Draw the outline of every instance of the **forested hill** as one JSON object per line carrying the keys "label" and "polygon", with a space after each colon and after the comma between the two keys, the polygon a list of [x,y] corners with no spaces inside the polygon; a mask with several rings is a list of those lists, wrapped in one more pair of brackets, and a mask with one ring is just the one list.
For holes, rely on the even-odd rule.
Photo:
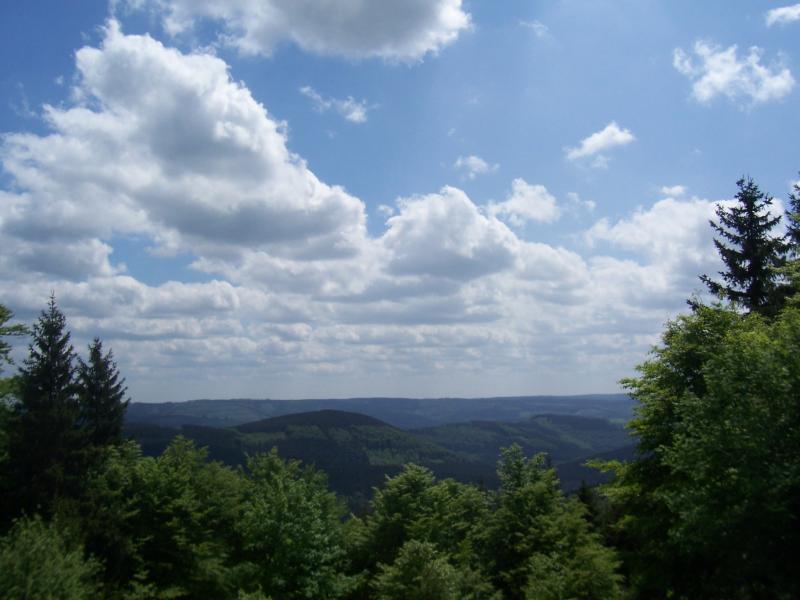
{"label": "forested hill", "polygon": [[326,410],[284,415],[226,428],[197,425],[186,425],[176,428],[143,423],[129,422],[124,430],[141,444],[144,452],[154,456],[161,454],[171,440],[180,434],[207,448],[211,458],[233,465],[244,464],[247,455],[277,449],[282,457],[299,459],[306,464],[312,464],[327,474],[332,489],[349,500],[352,507],[360,506],[369,498],[372,488],[380,485],[386,477],[399,473],[405,463],[414,463],[428,467],[439,476],[494,487],[497,483],[495,469],[501,448],[517,443],[530,455],[545,451],[556,468],[562,463],[575,462],[565,483],[566,489],[575,489],[583,479],[597,482],[600,475],[597,471],[579,468],[579,463],[600,453],[621,449],[632,442],[623,427],[599,418],[558,415],[535,416],[517,423],[479,421],[406,431],[367,415],[336,410]]}
{"label": "forested hill", "polygon": [[147,423],[165,426],[202,425],[217,427],[231,427],[272,417],[330,409],[367,415],[401,428],[421,428],[467,421],[494,421],[513,422],[523,420],[535,415],[556,414],[603,418],[620,423],[628,421],[632,415],[633,402],[627,394],[593,394],[573,396],[530,396],[508,397],[416,399],[408,398],[364,398],[296,400],[244,399],[213,400],[209,399],[160,403],[130,403],[126,416],[127,423]]}

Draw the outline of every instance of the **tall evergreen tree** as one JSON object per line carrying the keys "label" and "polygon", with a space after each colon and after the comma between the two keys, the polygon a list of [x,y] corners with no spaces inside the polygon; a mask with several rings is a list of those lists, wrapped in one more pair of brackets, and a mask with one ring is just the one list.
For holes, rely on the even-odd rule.
{"label": "tall evergreen tree", "polygon": [[26,334],[27,330],[25,326],[21,324],[15,324],[7,325],[7,322],[13,317],[13,313],[5,306],[0,303],[0,371],[1,373],[3,364],[14,364],[10,357],[11,347],[9,343],[2,339],[4,337],[21,336]]}
{"label": "tall evergreen tree", "polygon": [[49,304],[33,327],[29,355],[19,373],[19,399],[14,408],[14,414],[8,442],[9,461],[12,474],[13,495],[12,506],[26,511],[47,510],[53,499],[69,491],[74,484],[79,466],[75,456],[80,444],[77,428],[78,407],[74,378],[74,353],[64,315],[57,307],[55,298],[51,297]]}
{"label": "tall evergreen tree", "polygon": [[104,355],[101,341],[95,338],[89,349],[88,363],[78,358],[77,379],[78,396],[80,411],[80,425],[90,445],[96,447],[101,447],[119,443],[125,411],[129,401],[125,399],[125,379],[121,378],[111,350]]}
{"label": "tall evergreen tree", "polygon": [[784,237],[771,235],[772,230],[780,222],[780,216],[772,217],[768,211],[774,199],[761,191],[751,178],[743,178],[736,182],[739,190],[735,197],[737,204],[729,208],[718,204],[716,211],[719,222],[710,221],[711,226],[719,234],[714,243],[725,265],[725,270],[718,272],[722,277],[722,282],[712,280],[707,274],[699,278],[708,286],[709,290],[743,306],[749,312],[753,311],[765,314],[775,313],[779,295],[778,288],[779,268],[784,264],[787,245]]}
{"label": "tall evergreen tree", "polygon": [[791,256],[795,259],[800,258],[800,180],[793,185],[793,193],[789,195],[789,206],[786,213],[787,223],[787,239]]}

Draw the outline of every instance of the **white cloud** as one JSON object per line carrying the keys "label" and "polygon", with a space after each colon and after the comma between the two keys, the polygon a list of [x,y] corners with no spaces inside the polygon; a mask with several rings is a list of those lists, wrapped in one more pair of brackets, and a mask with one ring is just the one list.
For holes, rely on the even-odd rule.
{"label": "white cloud", "polygon": [[490,164],[480,157],[475,155],[470,155],[468,156],[459,156],[454,164],[454,168],[464,171],[469,179],[474,179],[478,175],[482,175],[496,172],[499,168],[499,164]]}
{"label": "white cloud", "polygon": [[377,211],[385,218],[392,217],[395,213],[395,208],[385,204],[381,204],[377,206]]}
{"label": "white cloud", "polygon": [[788,24],[800,20],[800,4],[796,4],[769,10],[766,14],[765,19],[767,26],[771,26],[777,24]]}
{"label": "white cloud", "polygon": [[594,157],[600,161],[593,163],[593,166],[600,167],[606,167],[608,159],[600,153],[612,148],[629,144],[636,139],[630,130],[619,127],[614,120],[602,130],[592,134],[580,142],[578,147],[566,149],[566,155],[567,159],[572,161],[586,157]]}
{"label": "white cloud", "polygon": [[544,186],[529,184],[521,178],[517,178],[512,183],[512,193],[504,202],[490,204],[488,210],[493,215],[507,218],[512,225],[519,227],[530,221],[549,223],[556,221],[561,214],[555,198],[550,194]]}
{"label": "white cloud", "polygon": [[606,242],[617,248],[625,250],[647,258],[649,262],[646,266],[650,277],[669,290],[682,290],[687,297],[691,291],[703,289],[697,277],[702,274],[715,274],[722,266],[712,242],[713,234],[708,221],[716,219],[715,210],[718,202],[694,198],[683,200],[667,198],[657,202],[649,208],[640,208],[631,216],[613,223],[605,218],[598,221],[586,233],[585,239],[592,247],[601,242]]}
{"label": "white cloud", "polygon": [[592,200],[583,200],[577,192],[568,192],[566,195],[568,203],[568,207],[574,212],[582,210],[593,212],[596,208],[596,202]]}
{"label": "white cloud", "polygon": [[[711,248],[707,207],[691,203],[659,204],[614,223],[600,221],[586,237],[594,245],[582,254],[541,240],[526,240],[506,224],[554,221],[562,211],[592,208],[589,202],[569,193],[562,208],[544,187],[515,179],[507,199],[482,208],[462,190],[448,186],[435,193],[410,196],[377,211],[387,217],[384,228],[368,234],[364,203],[337,186],[319,180],[302,159],[288,151],[284,129],[242,84],[232,82],[225,62],[208,54],[184,54],[145,36],[124,35],[112,22],[100,47],[77,51],[76,101],[45,109],[47,133],[7,133],[0,151],[7,187],[0,191],[0,296],[22,319],[33,320],[53,289],[81,348],[96,334],[114,349],[135,400],[185,399],[194,396],[293,396],[375,394],[503,394],[564,391],[563,382],[582,376],[568,391],[608,390],[643,357],[666,318],[681,308]],[[192,280],[146,284],[132,260],[128,270],[113,250],[123,237],[154,246],[153,263],[172,253],[192,264]],[[669,274],[676,264],[684,279]],[[189,278],[176,269],[174,279]]]}
{"label": "white cloud", "polygon": [[127,6],[136,9],[149,9],[161,16],[166,30],[175,36],[195,29],[200,21],[206,20],[221,24],[223,30],[219,42],[234,46],[244,55],[270,55],[280,42],[289,41],[310,52],[358,58],[376,57],[396,61],[416,61],[454,42],[462,32],[470,27],[470,15],[462,9],[462,0],[384,0],[380,2],[365,2],[361,0],[331,0],[324,2],[313,0],[227,0],[223,2],[199,2],[195,0],[126,0]]}
{"label": "white cloud", "polygon": [[549,28],[545,24],[537,20],[532,21],[520,21],[520,25],[525,28],[530,29],[537,36],[535,37],[542,39],[550,36]]}
{"label": "white cloud", "polygon": [[704,41],[697,41],[693,47],[694,58],[680,48],[675,49],[673,56],[673,66],[692,81],[692,96],[700,103],[706,104],[721,94],[734,102],[745,100],[752,105],[781,99],[790,93],[794,87],[795,81],[789,69],[778,62],[771,65],[764,65],[761,61],[763,52],[760,48],[752,46],[745,57],[739,58],[737,46],[733,45],[725,49]]}
{"label": "white cloud", "polygon": [[475,278],[509,268],[513,262],[516,237],[507,227],[495,219],[488,218],[480,213],[477,206],[461,190],[451,187],[445,187],[438,193],[399,200],[400,213],[388,219],[388,229],[381,240],[382,244],[390,253],[388,268],[390,273],[397,275],[419,274],[461,280]]}
{"label": "white cloud", "polygon": [[82,48],[76,56],[80,78],[77,91],[86,101],[69,108],[46,107],[46,118],[53,131],[50,135],[8,134],[2,156],[4,167],[27,192],[27,200],[5,219],[4,229],[18,236],[56,238],[92,235],[108,240],[114,233],[138,233],[150,236],[161,249],[228,253],[235,249],[267,249],[274,253],[299,257],[323,254],[331,256],[355,252],[365,232],[364,204],[343,190],[320,182],[301,160],[288,151],[282,125],[272,120],[244,87],[231,81],[225,62],[209,55],[183,55],[146,36],[125,36],[112,21],[101,48]]}
{"label": "white cloud", "polygon": [[340,99],[328,97],[324,97],[310,86],[304,86],[300,88],[300,93],[311,99],[316,110],[322,113],[332,109],[348,121],[355,123],[363,123],[367,121],[367,113],[370,108],[364,100],[358,101],[349,96],[345,99]]}
{"label": "white cloud", "polygon": [[671,186],[663,186],[660,190],[662,194],[668,197],[680,197],[684,195],[686,190],[685,186],[681,185],[675,185]]}

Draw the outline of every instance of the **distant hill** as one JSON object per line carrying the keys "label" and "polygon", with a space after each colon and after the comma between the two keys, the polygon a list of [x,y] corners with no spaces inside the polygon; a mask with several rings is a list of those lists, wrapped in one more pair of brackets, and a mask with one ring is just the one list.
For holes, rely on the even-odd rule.
{"label": "distant hill", "polygon": [[497,482],[494,466],[448,450],[424,438],[402,430],[367,415],[335,410],[324,410],[265,419],[231,428],[216,428],[199,425],[185,425],[180,428],[164,427],[147,423],[127,423],[125,432],[139,441],[145,454],[158,455],[174,436],[180,434],[196,441],[198,445],[208,447],[210,458],[235,465],[245,463],[247,454],[270,451],[274,446],[282,457],[299,459],[326,472],[332,489],[349,498],[352,506],[362,506],[371,496],[372,488],[381,484],[386,476],[399,473],[403,465],[411,462],[429,467],[441,476],[492,486]]}
{"label": "distant hill", "polygon": [[515,423],[480,421],[445,425],[437,427],[412,430],[416,434],[445,448],[482,462],[492,463],[497,460],[498,449],[517,442],[528,455],[539,452],[546,452],[555,465],[626,446],[631,443],[630,435],[622,426],[600,418],[565,415],[540,415]]}
{"label": "distant hill", "polygon": [[238,399],[220,400],[194,400],[183,402],[151,403],[133,403],[129,405],[126,418],[129,423],[146,423],[171,427],[186,425],[200,425],[216,427],[233,427],[246,423],[283,415],[331,409],[367,415],[401,428],[420,428],[467,421],[491,421],[514,422],[523,420],[535,415],[554,414],[601,418],[620,423],[625,422],[632,416],[633,402],[627,394],[595,394],[575,396],[531,396],[509,397],[417,399],[405,398],[368,398],[301,400]]}
{"label": "distant hill", "polygon": [[519,443],[528,455],[545,451],[563,479],[562,486],[567,491],[577,488],[582,480],[596,484],[604,476],[581,465],[587,458],[617,451],[631,445],[631,439],[621,426],[599,418],[568,415],[540,415],[515,423],[476,421],[410,430],[403,430],[369,415],[325,408],[325,410],[283,415],[225,428],[189,424],[178,427],[167,427],[145,422],[126,422],[125,433],[137,439],[147,455],[159,455],[174,436],[181,434],[208,448],[210,458],[234,465],[245,464],[247,454],[269,451],[275,446],[282,457],[299,459],[326,472],[332,489],[347,498],[353,508],[362,507],[370,497],[372,488],[379,485],[385,477],[398,473],[404,464],[411,462],[431,468],[440,478],[449,477],[490,487],[497,485],[496,465],[500,448]]}

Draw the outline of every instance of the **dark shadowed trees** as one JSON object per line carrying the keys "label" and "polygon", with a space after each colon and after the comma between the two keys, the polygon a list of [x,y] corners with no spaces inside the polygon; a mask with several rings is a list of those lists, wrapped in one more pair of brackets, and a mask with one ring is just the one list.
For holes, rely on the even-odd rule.
{"label": "dark shadowed trees", "polygon": [[124,417],[128,402],[125,398],[126,389],[110,350],[104,355],[101,341],[95,338],[89,349],[88,362],[78,358],[77,379],[78,400],[80,409],[79,423],[90,445],[97,448],[120,443],[121,434]]}
{"label": "dark shadowed trees", "polygon": [[14,494],[13,508],[34,512],[41,510],[46,513],[57,496],[74,492],[82,469],[82,461],[79,457],[81,440],[77,425],[79,410],[73,363],[75,355],[66,326],[65,318],[52,296],[49,303],[33,327],[29,355],[19,373],[19,398],[15,405],[9,432],[8,449],[12,489],[5,492]]}

